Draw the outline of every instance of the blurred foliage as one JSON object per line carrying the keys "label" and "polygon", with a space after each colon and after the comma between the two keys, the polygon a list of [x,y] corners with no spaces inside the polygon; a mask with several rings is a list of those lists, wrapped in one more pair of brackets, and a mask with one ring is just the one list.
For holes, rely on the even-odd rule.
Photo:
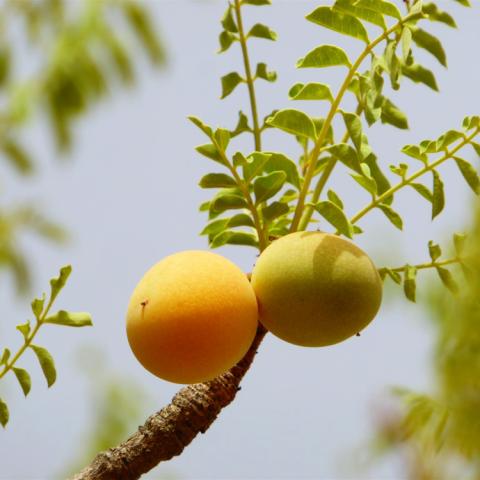
{"label": "blurred foliage", "polygon": [[400,410],[383,418],[380,425],[376,446],[379,452],[401,452],[408,466],[409,478],[414,480],[480,479],[480,286],[480,208],[477,208],[466,251],[466,260],[464,266],[465,280],[460,283],[457,295],[445,295],[444,290],[436,288],[432,290],[429,304],[436,337],[433,364],[435,375],[435,391],[431,394],[424,394],[402,389],[395,390],[403,405]]}
{"label": "blurred foliage", "polygon": [[[22,136],[22,128],[32,120],[39,121],[39,116],[46,118],[59,151],[66,152],[72,147],[74,122],[87,113],[117,85],[131,86],[135,78],[134,64],[138,62],[138,51],[143,51],[149,62],[156,66],[163,64],[165,55],[146,5],[134,0],[84,0],[77,2],[62,0],[6,0],[0,4],[0,158],[21,176],[32,174],[35,168],[34,156]],[[14,209],[0,204],[0,269],[4,268],[12,272],[18,293],[24,293],[29,287],[29,262],[22,250],[19,240],[25,231],[35,232],[45,238],[56,241],[66,239],[63,231],[43,214],[29,206]]]}

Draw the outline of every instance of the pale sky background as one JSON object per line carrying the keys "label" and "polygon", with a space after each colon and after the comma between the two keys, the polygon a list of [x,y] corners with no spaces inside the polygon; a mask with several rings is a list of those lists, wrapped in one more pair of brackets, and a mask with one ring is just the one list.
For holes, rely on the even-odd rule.
{"label": "pale sky background", "polygon": [[[0,391],[10,405],[11,419],[7,429],[0,431],[0,479],[52,479],[71,460],[89,424],[89,384],[78,365],[78,350],[89,344],[104,350],[107,368],[135,379],[151,396],[154,411],[165,405],[179,388],[149,375],[135,360],[127,344],[123,320],[130,293],[145,271],[161,258],[178,250],[207,248],[206,239],[198,235],[207,219],[196,210],[209,194],[196,186],[201,175],[219,168],[194,152],[194,147],[206,140],[185,118],[191,113],[214,125],[234,127],[240,107],[248,112],[246,89],[240,88],[224,101],[219,101],[221,75],[242,67],[237,46],[221,56],[215,55],[225,1],[149,1],[170,56],[167,70],[155,73],[140,59],[141,74],[136,90],[119,92],[78,123],[74,153],[65,162],[59,158],[40,119],[27,133],[29,146],[43,166],[39,175],[30,180],[19,180],[11,174],[3,185],[4,200],[34,200],[69,229],[74,240],[65,248],[56,248],[27,237],[24,244],[34,262],[34,294],[40,293],[63,264],[72,263],[74,271],[57,307],[92,312],[95,328],[79,330],[44,328],[37,342],[49,348],[57,362],[58,383],[48,391],[38,367],[31,357],[22,359],[21,365],[30,369],[33,379],[32,391],[26,401],[12,377],[1,383]],[[147,477],[154,479],[168,472],[182,479],[277,479],[281,478],[352,479],[403,479],[404,473],[399,462],[392,458],[366,474],[353,471],[348,465],[368,441],[378,400],[393,384],[426,390],[429,385],[430,328],[421,309],[403,299],[401,289],[392,289],[396,297],[385,302],[377,318],[363,334],[333,347],[318,349],[299,348],[267,336],[234,404],[227,408],[207,433],[198,437],[182,456],[158,468]],[[464,115],[479,113],[480,68],[475,52],[480,41],[480,1],[473,0],[474,8],[466,10],[447,0],[436,2],[454,13],[459,29],[424,23],[426,29],[441,36],[448,56],[448,71],[422,51],[416,55],[436,72],[441,94],[404,80],[401,91],[390,96],[409,115],[410,131],[402,131],[376,124],[369,132],[370,142],[384,165],[406,160],[399,152],[402,145],[438,136],[449,128],[459,128]],[[321,115],[322,104],[288,101],[288,87],[301,80],[332,82],[336,91],[345,69],[295,71],[295,61],[317,45],[328,42],[344,45],[351,58],[362,46],[305,21],[303,17],[322,1],[276,1],[272,7],[245,8],[247,26],[261,20],[279,33],[278,43],[251,40],[252,62],[265,61],[280,74],[276,84],[257,83],[261,118],[275,108],[293,107]],[[455,167],[441,167],[446,182],[447,208],[432,224],[427,203],[411,192],[399,194],[394,205],[406,217],[404,233],[398,232],[377,212],[360,222],[367,232],[357,240],[379,266],[421,262],[428,259],[427,243],[431,238],[449,246],[451,232],[463,229],[468,219],[468,203],[473,197]],[[28,299],[15,299],[10,280],[2,273],[0,299],[2,305],[1,344],[15,347],[19,337],[13,326],[30,316]],[[342,170],[331,179],[352,215],[369,200]],[[245,247],[229,247],[217,251],[250,272],[256,252]],[[299,155],[291,136],[268,132],[264,138],[265,148]],[[419,284],[438,281],[433,275],[419,274]],[[473,159],[473,150],[464,150],[464,158]],[[254,148],[243,141],[246,153]]]}

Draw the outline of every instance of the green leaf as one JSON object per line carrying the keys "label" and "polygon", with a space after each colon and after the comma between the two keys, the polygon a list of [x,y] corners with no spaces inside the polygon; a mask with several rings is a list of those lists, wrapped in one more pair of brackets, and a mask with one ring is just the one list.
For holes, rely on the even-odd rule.
{"label": "green leaf", "polygon": [[354,148],[349,145],[344,143],[333,145],[325,149],[325,150],[330,152],[332,155],[343,163],[349,168],[361,174],[362,172],[359,159],[357,153]]}
{"label": "green leaf", "polygon": [[42,313],[44,308],[45,298],[45,294],[43,294],[42,298],[35,298],[31,303],[31,308],[34,315],[37,320],[39,319]]}
{"label": "green leaf", "polygon": [[226,244],[239,245],[244,245],[249,246],[258,247],[258,241],[256,236],[252,234],[244,232],[230,231],[227,230],[214,237],[210,244],[211,248],[217,248],[221,246]]}
{"label": "green leaf", "polygon": [[6,365],[10,357],[11,353],[9,349],[8,348],[4,348],[3,352],[0,358],[0,365]]}
{"label": "green leaf", "polygon": [[427,32],[417,27],[412,28],[412,38],[417,46],[424,49],[433,55],[442,65],[446,67],[447,65],[446,55],[442,45],[438,38]]}
{"label": "green leaf", "polygon": [[256,23],[250,30],[247,35],[247,37],[253,37],[266,39],[274,41],[277,39],[277,34],[267,26],[259,23]]}
{"label": "green leaf", "polygon": [[227,31],[222,31],[219,36],[219,40],[220,48],[217,53],[222,53],[228,50],[235,41],[237,41],[237,37],[233,34]]}
{"label": "green leaf", "polygon": [[222,77],[221,76],[222,93],[220,98],[223,99],[230,95],[234,90],[240,83],[245,82],[238,72],[232,72]]}
{"label": "green leaf", "polygon": [[440,246],[432,241],[429,241],[428,245],[429,253],[431,259],[434,263],[441,256],[442,252]]}
{"label": "green leaf", "polygon": [[215,145],[211,144],[206,144],[195,147],[195,150],[202,155],[223,165],[227,167],[227,163],[224,158],[220,153]]}
{"label": "green leaf", "polygon": [[474,128],[478,127],[480,124],[480,116],[468,116],[463,119],[462,126],[467,131]]}
{"label": "green leaf", "polygon": [[262,216],[266,222],[270,222],[279,217],[288,213],[289,212],[289,208],[287,204],[276,201],[267,206],[262,209]]}
{"label": "green leaf", "polygon": [[356,4],[358,7],[367,8],[381,14],[389,16],[399,20],[401,19],[401,14],[397,7],[392,3],[388,1],[382,0],[359,0]]}
{"label": "green leaf", "polygon": [[480,144],[472,141],[470,141],[470,144],[473,148],[478,156],[480,156]]}
{"label": "green leaf", "polygon": [[330,7],[326,7],[320,6],[306,16],[306,19],[312,22],[342,34],[351,36],[360,40],[368,44],[369,42],[367,31],[361,22],[355,17],[335,11]]}
{"label": "green leaf", "polygon": [[281,171],[275,171],[261,177],[257,177],[254,182],[253,187],[255,196],[256,204],[260,204],[273,196],[282,188],[286,180],[287,176],[285,172]]}
{"label": "green leaf", "polygon": [[271,0],[242,0],[242,4],[246,4],[256,6],[271,5]]}
{"label": "green leaf", "polygon": [[204,228],[200,235],[208,235],[212,237],[212,238],[228,228],[232,228],[240,226],[244,226],[255,227],[250,215],[241,213],[243,214],[237,214],[230,218],[224,218],[212,221]]}
{"label": "green leaf", "polygon": [[409,185],[413,188],[423,197],[428,201],[431,203],[433,202],[433,195],[431,191],[425,186],[423,184],[417,183],[410,183]]}
{"label": "green leaf", "polygon": [[275,171],[281,171],[285,172],[286,176],[286,181],[298,189],[300,189],[300,181],[299,174],[296,163],[283,154],[275,152],[265,152],[270,155],[263,167],[264,172],[269,173]]}
{"label": "green leaf", "polygon": [[442,267],[436,266],[436,270],[442,282],[452,293],[456,294],[459,290],[458,286],[451,273],[448,269]]}
{"label": "green leaf", "polygon": [[188,116],[187,118],[203,132],[210,138],[212,138],[213,133],[212,128],[204,123],[198,118],[194,116]]}
{"label": "green leaf", "polygon": [[311,118],[306,114],[300,111],[292,109],[287,109],[285,110],[281,110],[275,113],[273,117],[271,117],[267,120],[267,124],[291,134],[312,139],[312,140],[316,140],[316,131],[315,126]]}
{"label": "green leaf", "polygon": [[414,266],[406,265],[404,277],[404,291],[406,296],[410,301],[415,302],[416,300],[416,275],[417,271]]}
{"label": "green leaf", "polygon": [[17,330],[20,331],[23,336],[25,340],[27,340],[31,330],[30,321],[27,321],[26,323],[18,325],[16,327]]}
{"label": "green leaf", "polygon": [[8,407],[4,400],[0,397],[0,423],[4,429],[7,423],[8,423],[9,417],[9,412]]}
{"label": "green leaf", "polygon": [[51,291],[50,302],[54,303],[53,302],[59,293],[65,285],[71,273],[72,269],[71,265],[68,265],[61,268],[59,276],[50,280]]}
{"label": "green leaf", "polygon": [[289,97],[293,100],[327,100],[333,103],[333,98],[332,94],[328,85],[320,83],[313,82],[308,84],[299,83],[295,84],[289,91]]}
{"label": "green leaf", "polygon": [[29,174],[33,172],[33,163],[29,155],[25,149],[17,142],[10,138],[2,138],[0,142],[0,151],[2,151],[6,158],[17,171],[22,174]]}
{"label": "green leaf", "polygon": [[404,62],[406,62],[409,57],[411,51],[412,33],[411,27],[407,25],[405,25],[402,30],[400,41],[402,46],[402,57]]}
{"label": "green leaf", "polygon": [[463,139],[464,137],[463,133],[455,130],[449,130],[438,138],[436,144],[436,151],[440,151],[444,150],[450,145],[454,142],[460,139]]}
{"label": "green leaf", "polygon": [[72,312],[61,310],[53,315],[49,316],[45,319],[45,323],[59,325],[63,326],[78,327],[91,326],[93,325],[91,315],[86,312]]}
{"label": "green leaf", "polygon": [[31,378],[28,372],[22,368],[12,367],[12,369],[20,385],[25,396],[26,397],[30,391],[31,389]]}
{"label": "green leaf", "polygon": [[226,174],[222,173],[211,173],[206,175],[200,180],[199,185],[202,188],[223,188],[234,187],[237,185],[235,179]]}
{"label": "green leaf", "polygon": [[371,9],[362,7],[357,4],[352,4],[351,0],[337,0],[332,8],[336,11],[351,15],[357,18],[364,20],[373,24],[385,30],[386,26],[385,21],[382,14]]}
{"label": "green leaf", "polygon": [[478,174],[474,167],[468,162],[458,157],[453,157],[458,167],[464,178],[470,187],[477,195],[480,194],[480,179]]}
{"label": "green leaf", "polygon": [[379,274],[383,281],[387,275],[389,277],[396,283],[401,285],[402,279],[401,275],[398,272],[388,268],[379,268]]}
{"label": "green leaf", "polygon": [[327,193],[327,197],[331,202],[337,206],[342,210],[344,209],[344,206],[342,201],[340,198],[333,190],[329,189]]}
{"label": "green leaf", "polygon": [[256,72],[255,77],[263,79],[269,82],[273,82],[276,81],[277,77],[277,73],[274,71],[268,71],[266,63],[258,63],[256,68]]}
{"label": "green leaf", "polygon": [[386,123],[394,126],[400,129],[407,129],[409,128],[407,116],[394,104],[389,99],[384,97],[381,113],[381,119],[382,123]]}
{"label": "green leaf", "polygon": [[402,74],[411,80],[416,83],[422,83],[435,91],[438,91],[438,88],[434,74],[429,70],[422,66],[418,64],[408,65],[404,64],[406,65],[402,65]]}
{"label": "green leaf", "polygon": [[375,181],[371,176],[367,165],[363,164],[361,166],[364,171],[363,175],[350,174],[354,180],[371,194],[376,196],[377,192],[377,185]]}
{"label": "green leaf", "polygon": [[52,357],[48,351],[44,348],[36,345],[30,345],[30,347],[35,353],[37,357],[44,375],[47,381],[48,388],[50,387],[55,383],[56,377],[56,371],[54,362]]}
{"label": "green leaf", "polygon": [[247,206],[245,199],[237,194],[230,193],[227,191],[219,192],[210,203],[210,211],[218,214],[231,209],[237,209],[246,208]]}
{"label": "green leaf", "polygon": [[439,9],[435,3],[427,3],[429,4],[424,4],[422,9],[423,13],[427,15],[428,20],[433,21],[440,22],[445,24],[455,29],[457,26],[452,16],[446,12]]}
{"label": "green leaf", "polygon": [[[232,138],[244,132],[252,131],[248,123],[248,117],[242,112],[244,111],[239,111],[239,118],[236,126],[234,130],[230,132],[230,134]],[[237,166],[235,163],[234,161],[234,165]]]}
{"label": "green leaf", "polygon": [[424,153],[422,153],[418,145],[406,145],[402,148],[401,152],[411,157],[421,161],[425,164],[428,160],[428,156]]}
{"label": "green leaf", "polygon": [[439,174],[434,170],[432,171],[433,177],[433,190],[432,213],[432,220],[439,214],[440,214],[444,207],[445,203],[444,186]]}
{"label": "green leaf", "polygon": [[221,20],[221,23],[223,27],[227,32],[235,33],[239,32],[233,15],[233,9],[231,5],[229,5],[223,16]]}
{"label": "green leaf", "polygon": [[353,238],[353,228],[345,214],[341,208],[340,208],[334,203],[330,201],[324,201],[318,202],[315,206],[315,208],[322,216],[326,220],[332,225],[341,233],[349,238]]}
{"label": "green leaf", "polygon": [[214,137],[216,144],[218,148],[221,152],[225,152],[227,148],[230,141],[230,133],[227,129],[217,128],[214,133]]}
{"label": "green leaf", "polygon": [[298,60],[296,66],[298,68],[321,68],[344,65],[349,68],[351,64],[344,50],[334,45],[323,45],[317,47],[309,52],[306,56]]}
{"label": "green leaf", "polygon": [[357,150],[360,151],[362,146],[362,135],[363,131],[361,121],[358,115],[354,113],[347,112],[340,110],[346,127],[349,135],[351,139]]}
{"label": "green leaf", "polygon": [[392,224],[400,230],[404,229],[403,228],[403,221],[399,214],[392,209],[389,205],[385,204],[380,204],[376,206],[382,211]]}

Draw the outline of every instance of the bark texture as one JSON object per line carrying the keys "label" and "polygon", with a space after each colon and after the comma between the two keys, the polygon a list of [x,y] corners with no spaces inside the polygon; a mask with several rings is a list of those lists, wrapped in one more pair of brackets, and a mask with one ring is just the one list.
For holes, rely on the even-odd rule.
{"label": "bark texture", "polygon": [[70,480],[126,480],[137,479],[160,463],[181,454],[185,447],[191,443],[198,433],[204,433],[215,420],[223,408],[232,402],[240,388],[239,384],[252,363],[258,348],[267,331],[260,325],[253,343],[246,355],[239,363],[227,372],[208,382],[190,385],[183,388],[174,396],[171,403],[147,419],[144,425],[139,427],[138,431],[123,443],[97,455],[90,465],[76,475]]}

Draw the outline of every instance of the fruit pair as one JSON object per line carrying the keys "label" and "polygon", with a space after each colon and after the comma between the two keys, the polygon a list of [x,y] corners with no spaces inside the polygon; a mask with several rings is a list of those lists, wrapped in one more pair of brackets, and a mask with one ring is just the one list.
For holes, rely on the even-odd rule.
{"label": "fruit pair", "polygon": [[324,346],[340,342],[363,329],[375,316],[380,306],[382,291],[380,278],[374,265],[367,255],[352,243],[337,236],[316,232],[295,232],[273,242],[260,256],[253,271],[250,284],[244,273],[230,261],[218,255],[204,251],[186,251],[169,256],[152,267],[138,284],[131,298],[127,315],[127,333],[131,348],[142,365],[157,376],[176,383],[193,383],[208,380],[226,371],[241,359],[253,341],[257,326],[257,318],[272,333],[288,342],[304,346]]}

